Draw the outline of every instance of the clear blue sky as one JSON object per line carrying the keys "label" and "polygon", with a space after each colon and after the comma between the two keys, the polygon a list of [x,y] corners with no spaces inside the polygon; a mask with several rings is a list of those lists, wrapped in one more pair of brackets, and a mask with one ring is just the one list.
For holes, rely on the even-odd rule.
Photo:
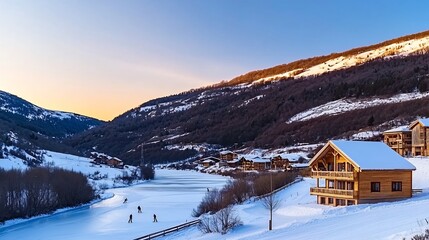
{"label": "clear blue sky", "polygon": [[310,57],[332,53],[372,44],[409,34],[429,30],[429,1],[318,1],[298,0],[294,1],[250,0],[175,0],[110,1],[76,0],[70,1],[50,0],[0,0],[0,90],[8,91],[43,107],[75,112],[108,120],[152,98],[164,96],[230,79],[247,72]]}

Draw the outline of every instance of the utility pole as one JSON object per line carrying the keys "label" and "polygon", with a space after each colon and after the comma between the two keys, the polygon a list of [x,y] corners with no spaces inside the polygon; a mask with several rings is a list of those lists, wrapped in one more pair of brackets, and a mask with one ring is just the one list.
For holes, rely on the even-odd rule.
{"label": "utility pole", "polygon": [[144,165],[144,143],[142,143],[141,146],[141,153],[140,166],[143,167]]}
{"label": "utility pole", "polygon": [[270,213],[269,228],[270,232],[272,229],[272,219],[273,203],[273,191],[272,176],[272,172],[270,172],[270,190],[271,188],[270,197]]}

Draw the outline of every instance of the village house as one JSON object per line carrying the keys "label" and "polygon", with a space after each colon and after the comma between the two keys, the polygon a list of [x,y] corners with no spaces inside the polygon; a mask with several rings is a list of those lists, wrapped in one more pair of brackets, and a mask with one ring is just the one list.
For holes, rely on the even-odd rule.
{"label": "village house", "polygon": [[211,156],[198,160],[198,164],[202,165],[202,166],[207,168],[208,167],[212,166],[221,161],[219,160],[221,159],[214,157]]}
{"label": "village house", "polygon": [[276,170],[287,170],[290,166],[290,162],[288,158],[283,156],[279,154],[280,155],[275,155],[275,156],[271,158],[271,169]]}
{"label": "village house", "polygon": [[222,160],[226,161],[230,161],[238,158],[238,155],[235,153],[231,151],[222,151],[219,153],[220,157],[218,157]]}
{"label": "village house", "polygon": [[263,171],[271,169],[271,160],[268,158],[262,158],[258,156],[244,156],[240,158],[241,167],[243,171],[251,171],[249,170]]}
{"label": "village house", "polygon": [[415,156],[429,156],[429,118],[424,118],[426,119],[419,119],[413,122],[409,127],[412,133],[412,155]]}
{"label": "village house", "polygon": [[309,166],[311,170],[311,176],[316,179],[316,187],[310,188],[310,194],[317,196],[317,203],[326,205],[339,206],[351,205],[363,203],[371,203],[385,201],[390,201],[412,197],[412,171],[416,169],[414,166],[385,144],[381,142],[353,141],[334,140],[327,143],[309,162]]}
{"label": "village house", "polygon": [[384,143],[386,144],[399,154],[403,156],[410,156],[412,152],[412,133],[408,126],[402,126],[397,128],[396,128],[386,131],[383,133],[384,139]]}
{"label": "village house", "polygon": [[117,168],[123,168],[124,166],[124,165],[123,161],[115,157],[108,159],[106,163],[109,166]]}
{"label": "village house", "polygon": [[107,165],[111,167],[119,168],[123,168],[124,166],[124,165],[123,161],[118,158],[109,156],[105,154],[96,152],[91,152],[90,158],[94,159],[91,161],[95,164],[100,164]]}

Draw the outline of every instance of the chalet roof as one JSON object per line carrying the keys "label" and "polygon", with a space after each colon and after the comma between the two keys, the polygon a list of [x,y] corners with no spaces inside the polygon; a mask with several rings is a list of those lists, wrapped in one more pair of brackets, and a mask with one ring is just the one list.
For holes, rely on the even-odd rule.
{"label": "chalet roof", "polygon": [[416,168],[409,162],[385,144],[381,142],[359,141],[332,140],[328,142],[310,162],[310,164],[317,159],[324,150],[329,146],[331,146],[337,150],[345,157],[356,164],[362,170],[415,170]]}
{"label": "chalet roof", "polygon": [[423,127],[429,127],[429,118],[420,118],[422,119],[418,119],[410,124],[409,128],[413,128],[416,124],[420,123]]}
{"label": "chalet roof", "polygon": [[233,154],[233,152],[228,150],[224,151],[221,151],[220,154],[223,155],[229,154]]}
{"label": "chalet roof", "polygon": [[429,118],[426,118],[422,119],[417,120],[425,127],[429,127]]}
{"label": "chalet roof", "polygon": [[202,162],[206,160],[210,160],[213,161],[218,162],[221,160],[219,158],[211,156],[198,160]]}
{"label": "chalet roof", "polygon": [[395,128],[385,131],[384,133],[389,133],[404,132],[409,132],[411,131],[409,127],[407,126],[402,126]]}
{"label": "chalet roof", "polygon": [[201,162],[206,163],[211,163],[216,161],[209,159],[208,159]]}

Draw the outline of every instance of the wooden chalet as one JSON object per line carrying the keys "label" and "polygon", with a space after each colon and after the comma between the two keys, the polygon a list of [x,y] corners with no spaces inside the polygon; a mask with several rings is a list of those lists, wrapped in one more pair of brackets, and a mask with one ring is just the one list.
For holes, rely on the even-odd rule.
{"label": "wooden chalet", "polygon": [[123,161],[115,157],[108,159],[106,163],[109,166],[119,168],[123,168],[124,166],[124,165]]}
{"label": "wooden chalet", "polygon": [[316,186],[310,189],[310,194],[317,196],[317,203],[322,204],[336,206],[352,205],[362,203],[369,203],[402,199],[411,197],[412,193],[412,172],[415,167],[385,144],[381,142],[349,141],[336,140],[330,141],[315,155],[309,163],[312,177],[317,179]]}
{"label": "wooden chalet", "polygon": [[220,160],[227,161],[231,161],[238,158],[238,155],[235,153],[231,151],[221,151],[219,154],[219,156]]}
{"label": "wooden chalet", "polygon": [[263,158],[257,157],[250,160],[254,161],[253,162],[253,169],[259,171],[263,171],[272,169],[271,168],[271,159],[267,158]]}
{"label": "wooden chalet", "polygon": [[429,118],[424,118],[426,119],[419,119],[413,122],[409,127],[412,133],[412,155],[415,156],[429,156]]}
{"label": "wooden chalet", "polygon": [[209,167],[214,165],[219,162],[220,162],[220,159],[215,157],[209,156],[211,157],[207,157],[199,160],[198,163],[203,166],[205,167]]}
{"label": "wooden chalet", "polygon": [[271,160],[268,158],[262,158],[258,156],[242,156],[239,161],[241,164],[241,169],[244,171],[256,170],[259,171],[269,170],[271,167]]}
{"label": "wooden chalet", "polygon": [[384,139],[384,143],[386,144],[399,154],[403,156],[410,156],[412,152],[412,133],[408,126],[402,126],[397,128],[396,128],[386,131],[383,133]]}
{"label": "wooden chalet", "polygon": [[290,163],[289,159],[280,155],[277,155],[271,158],[271,169],[278,170],[286,170],[290,167]]}

